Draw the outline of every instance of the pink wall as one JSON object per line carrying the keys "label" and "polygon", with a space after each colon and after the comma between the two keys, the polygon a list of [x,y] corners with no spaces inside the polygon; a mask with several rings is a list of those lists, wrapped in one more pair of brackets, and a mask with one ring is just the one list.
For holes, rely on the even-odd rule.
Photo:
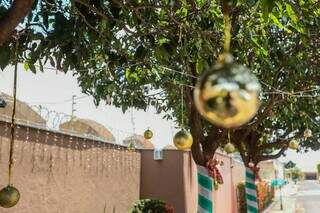
{"label": "pink wall", "polygon": [[[141,198],[160,198],[173,205],[178,213],[192,213],[196,212],[197,202],[197,189],[196,166],[191,156],[191,152],[185,152],[174,150],[164,150],[164,159],[161,161],[153,161],[153,150],[143,150],[141,158],[141,187],[140,194]],[[219,168],[224,179],[224,184],[219,186],[219,190],[213,193],[214,199],[214,203],[215,212],[230,213],[237,213],[236,184],[244,180],[244,167],[242,163],[234,160],[227,156],[220,154],[216,154],[217,158],[223,161],[224,165],[219,167]]]}
{"label": "pink wall", "polygon": [[[18,129],[14,154],[15,164],[13,170],[13,185],[18,188],[21,194],[21,198],[18,204],[14,207],[10,209],[4,209],[0,207],[0,213],[112,213],[114,209],[116,213],[122,213],[127,212],[134,202],[139,199],[140,179],[140,152],[129,152],[126,148],[110,144],[106,144],[92,140],[86,140],[68,135],[29,128],[28,135],[26,128],[22,126]],[[6,123],[0,121],[0,188],[4,187],[7,183],[7,171],[9,144],[8,131],[6,131]]]}

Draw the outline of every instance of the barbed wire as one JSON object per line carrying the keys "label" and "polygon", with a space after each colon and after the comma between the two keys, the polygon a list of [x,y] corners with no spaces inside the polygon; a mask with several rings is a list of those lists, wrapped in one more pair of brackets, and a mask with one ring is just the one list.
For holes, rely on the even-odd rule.
{"label": "barbed wire", "polygon": [[[32,105],[25,102],[20,101],[17,103],[19,115],[16,119],[18,123],[36,128],[44,129],[56,132],[62,132],[68,134],[75,135],[83,137],[93,138],[110,143],[121,144],[122,146],[127,139],[133,136],[137,134],[136,133],[115,128],[105,124],[100,126],[101,125],[95,125],[91,126],[89,121],[87,128],[83,130],[83,124],[81,127],[81,132],[76,122],[79,118],[75,117],[65,113],[52,110],[42,105]],[[9,118],[6,114],[0,113],[0,120],[4,120],[9,122]],[[12,99],[0,95],[7,103],[12,103]],[[110,140],[100,135],[107,134],[106,130],[110,132]],[[68,123],[67,128],[62,125]],[[28,106],[23,108],[23,105]],[[35,113],[31,113],[32,110]]]}

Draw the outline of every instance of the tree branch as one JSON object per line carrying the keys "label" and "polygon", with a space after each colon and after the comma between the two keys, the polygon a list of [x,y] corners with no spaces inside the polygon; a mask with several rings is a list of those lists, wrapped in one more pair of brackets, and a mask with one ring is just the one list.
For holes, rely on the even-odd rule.
{"label": "tree branch", "polygon": [[205,159],[201,148],[201,144],[204,140],[204,138],[201,119],[200,115],[197,110],[193,101],[193,90],[190,88],[186,88],[186,94],[188,103],[187,106],[189,106],[190,126],[190,130],[193,137],[193,143],[191,149],[193,157],[196,163],[203,166],[205,165]]}
{"label": "tree branch", "polygon": [[34,3],[34,0],[14,0],[12,4],[12,5],[4,16],[0,18],[0,46],[2,46],[8,39],[11,36],[15,29],[18,25],[31,10]]}
{"label": "tree branch", "polygon": [[278,153],[271,155],[263,155],[259,158],[259,162],[262,161],[274,159],[276,159],[280,157],[281,157],[282,154],[286,151],[288,147],[287,146],[283,146],[278,152]]}

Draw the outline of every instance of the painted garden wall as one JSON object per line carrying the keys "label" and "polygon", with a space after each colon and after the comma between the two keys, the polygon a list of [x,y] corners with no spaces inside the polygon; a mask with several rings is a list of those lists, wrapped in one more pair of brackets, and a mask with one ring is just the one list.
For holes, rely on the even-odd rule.
{"label": "painted garden wall", "polygon": [[[107,213],[111,212],[122,213],[126,212],[134,201],[139,200],[140,176],[140,152],[130,152],[124,147],[101,142],[95,140],[83,138],[57,132],[47,131],[43,129],[28,127],[21,125],[17,129],[14,155],[15,163],[13,173],[13,184],[20,190],[21,196],[21,200],[16,206],[11,209],[0,209],[0,213]],[[3,187],[7,182],[7,167],[9,144],[9,124],[0,120],[0,186]]]}

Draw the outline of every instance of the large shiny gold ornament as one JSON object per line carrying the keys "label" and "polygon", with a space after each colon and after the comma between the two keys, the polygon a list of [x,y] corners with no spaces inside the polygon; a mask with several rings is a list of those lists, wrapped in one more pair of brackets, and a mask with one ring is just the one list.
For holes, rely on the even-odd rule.
{"label": "large shiny gold ornament", "polygon": [[289,148],[295,150],[297,150],[299,146],[299,142],[295,139],[292,139],[289,143]]}
{"label": "large shiny gold ornament", "polygon": [[213,124],[226,128],[231,128],[240,126],[252,119],[256,113],[259,107],[259,95],[261,87],[256,77],[252,74],[251,74],[249,69],[242,65],[235,63],[232,56],[229,54],[224,54],[219,62],[204,73],[197,85],[194,94],[194,98],[198,111],[209,121]]}
{"label": "large shiny gold ornament", "polygon": [[235,147],[232,143],[228,142],[224,147],[224,151],[228,154],[234,153],[235,151]]}
{"label": "large shiny gold ornament", "polygon": [[149,129],[147,129],[144,133],[144,138],[148,140],[150,140],[153,136],[153,132]]}
{"label": "large shiny gold ornament", "polygon": [[310,129],[306,129],[304,132],[304,138],[306,139],[312,137],[312,131]]}
{"label": "large shiny gold ornament", "polygon": [[176,133],[173,139],[174,145],[175,145],[177,149],[182,150],[187,150],[191,148],[193,141],[192,135],[188,132],[184,130],[180,130],[180,131]]}
{"label": "large shiny gold ornament", "polygon": [[0,190],[0,206],[4,208],[10,208],[16,205],[18,202],[20,198],[20,194],[18,190],[14,187],[9,185],[8,186]]}

